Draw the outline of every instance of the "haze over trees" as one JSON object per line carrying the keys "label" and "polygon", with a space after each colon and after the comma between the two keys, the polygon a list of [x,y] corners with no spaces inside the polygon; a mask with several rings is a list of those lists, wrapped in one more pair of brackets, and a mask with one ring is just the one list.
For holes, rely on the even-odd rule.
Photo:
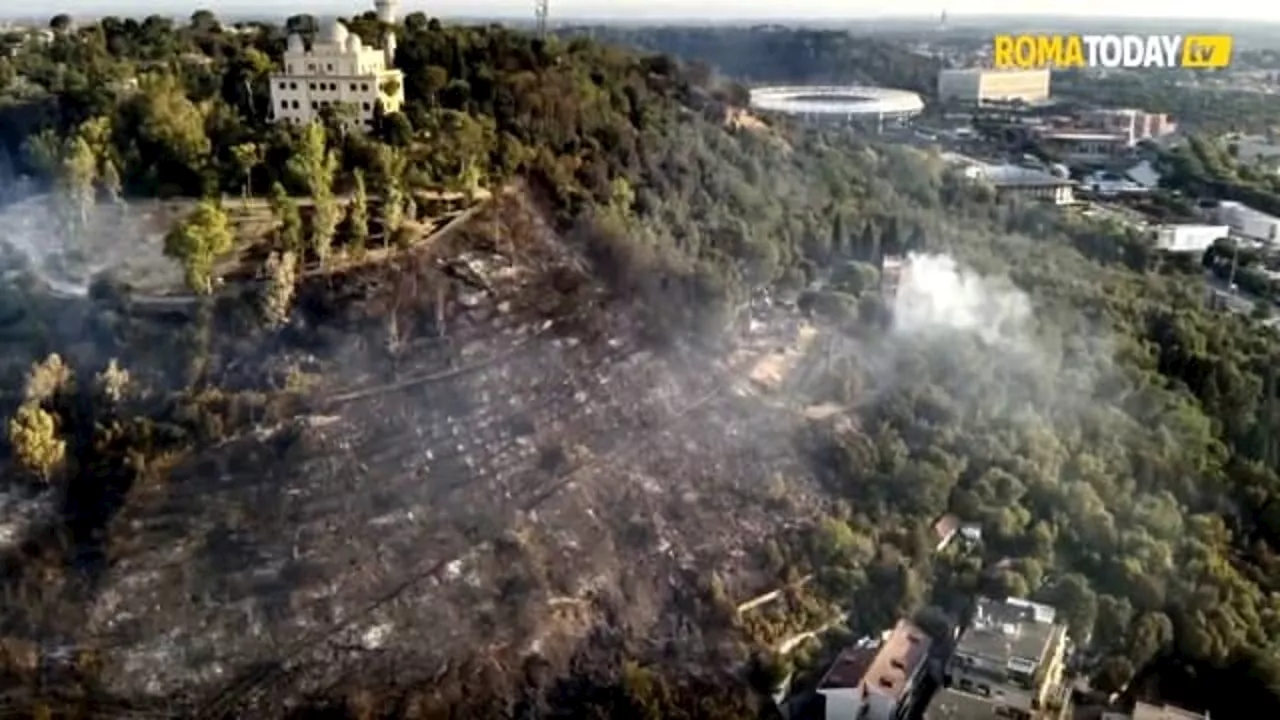
{"label": "haze over trees", "polygon": [[[853,629],[873,632],[927,606],[953,613],[974,590],[1053,601],[1089,645],[1098,684],[1212,709],[1229,717],[1240,706],[1270,718],[1280,710],[1280,389],[1274,365],[1280,346],[1275,332],[1205,308],[1196,267],[1184,274],[1131,231],[1033,206],[1001,206],[927,154],[784,125],[760,129],[733,122],[744,88],[663,56],[643,56],[581,38],[538,40],[503,29],[446,27],[415,13],[401,27],[398,63],[406,72],[407,112],[380,119],[372,134],[342,133],[333,123],[292,130],[267,122],[264,79],[284,43],[275,27],[228,34],[199,13],[188,25],[110,17],[61,33],[45,48],[5,38],[13,53],[0,57],[0,138],[5,166],[62,187],[67,221],[80,228],[94,196],[185,196],[198,201],[165,241],[195,291],[215,295],[218,261],[236,242],[223,196],[268,195],[274,222],[250,312],[270,340],[287,333],[300,274],[342,256],[404,245],[422,189],[472,191],[523,178],[550,202],[558,229],[585,242],[597,269],[621,297],[643,300],[653,339],[718,346],[756,287],[797,295],[828,276],[832,285],[801,297],[843,348],[803,391],[809,400],[853,407],[850,429],[801,425],[793,441],[824,488],[825,517],[792,535],[757,539],[758,560],[781,584],[813,572],[819,580],[792,599],[793,613],[761,621],[734,620],[714,579],[708,579],[702,631],[760,643],[808,626],[833,604],[851,609]],[[142,394],[134,365],[155,354],[102,317],[109,349],[95,366],[71,367],[41,333],[14,334],[0,397],[15,476],[106,501],[124,479],[156,478],[184,448],[213,444],[298,400],[293,391],[223,388],[205,372],[213,334],[240,327],[236,308],[201,306],[206,316],[171,334],[158,375],[183,374],[181,386]],[[578,676],[557,707],[578,717],[748,718],[760,705],[742,689],[650,657]],[[912,250],[947,253],[983,276],[1005,276],[1027,293],[983,290],[972,310],[979,322],[922,323],[920,333],[903,335],[874,289],[883,257]],[[734,58],[794,58],[791,79],[810,80],[801,51],[810,35],[778,31],[763,50],[738,30],[649,30],[653,44],[675,51],[691,42],[723,44]],[[979,554],[935,557],[927,528],[946,509],[984,527]],[[921,83],[927,69],[886,50],[866,74]],[[474,708],[510,707],[510,697],[492,700],[472,684]],[[380,29],[366,16],[350,26],[371,42]],[[19,633],[16,604],[6,605],[4,633]],[[850,43],[821,34],[819,44],[854,53]],[[981,332],[992,316],[1007,311],[1009,326]],[[37,616],[43,601],[23,597],[21,610]],[[379,708],[407,707],[388,691]],[[27,681],[16,663],[0,669]]]}

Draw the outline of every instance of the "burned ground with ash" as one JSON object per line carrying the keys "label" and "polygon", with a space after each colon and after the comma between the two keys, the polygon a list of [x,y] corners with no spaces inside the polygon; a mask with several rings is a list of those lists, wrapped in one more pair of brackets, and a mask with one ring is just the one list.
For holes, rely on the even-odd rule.
{"label": "burned ground with ash", "polygon": [[226,392],[253,395],[270,382],[292,387],[286,410],[264,411],[167,462],[151,481],[136,483],[103,530],[103,562],[86,589],[57,601],[58,613],[7,609],[6,635],[32,671],[89,673],[103,695],[204,716],[279,715],[303,698],[360,697],[392,687],[414,689],[398,697],[424,715],[467,708],[483,714],[562,705],[593,673],[616,674],[622,657],[702,668],[693,675],[731,674],[744,658],[723,606],[708,589],[714,576],[735,596],[746,596],[772,583],[757,571],[758,548],[769,536],[817,511],[819,492],[792,441],[800,418],[792,409],[757,394],[748,376],[760,357],[749,347],[732,353],[679,342],[658,346],[645,341],[643,311],[601,284],[579,248],[555,234],[529,193],[518,191],[496,200],[463,229],[383,264],[307,280],[293,325],[267,341],[214,340],[204,369]]}

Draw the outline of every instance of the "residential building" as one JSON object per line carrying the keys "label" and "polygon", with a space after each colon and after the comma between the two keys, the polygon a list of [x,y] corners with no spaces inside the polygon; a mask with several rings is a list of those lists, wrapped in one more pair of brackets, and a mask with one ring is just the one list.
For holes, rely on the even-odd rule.
{"label": "residential building", "polygon": [[951,546],[957,538],[961,539],[966,543],[975,543],[981,541],[981,527],[973,523],[963,523],[955,514],[947,513],[936,520],[932,527],[937,544],[934,552],[940,552]]}
{"label": "residential building", "polygon": [[992,185],[999,199],[1024,199],[1046,201],[1058,205],[1066,205],[1075,202],[1074,189],[1077,182],[1044,171],[1012,165],[987,166],[979,172],[979,177]]}
{"label": "residential building", "polygon": [[320,118],[325,108],[344,109],[352,123],[371,128],[376,107],[384,113],[398,112],[404,103],[403,73],[394,68],[395,36],[389,32],[384,36],[381,49],[366,48],[360,38],[336,20],[319,34],[309,48],[298,34],[290,34],[281,70],[271,75],[271,98],[274,118],[280,121],[306,124]]}
{"label": "residential building", "polygon": [[938,79],[937,92],[940,101],[962,104],[982,105],[990,103],[1004,103],[1021,102],[1029,104],[1046,101],[1049,97],[1051,73],[1049,69],[1035,70],[998,70],[985,68],[941,69]]}
{"label": "residential building", "polygon": [[1100,720],[1211,720],[1208,713],[1202,714],[1185,710],[1169,705],[1156,706],[1141,702],[1138,702],[1132,712],[1125,713],[1109,712],[1103,714]]}
{"label": "residential building", "polygon": [[956,515],[948,513],[940,517],[933,525],[933,530],[937,544],[935,548],[935,552],[940,552],[948,547],[959,534],[960,529],[962,525],[961,520]]}
{"label": "residential building", "polygon": [[923,630],[906,620],[900,620],[897,625],[879,645],[860,645],[843,651],[819,684],[816,692],[823,698],[826,720],[905,720],[913,711],[927,666],[931,640]]}
{"label": "residential building", "polygon": [[944,672],[947,689],[937,694],[925,715],[926,719],[996,717],[1030,720],[1057,717],[1069,704],[1070,690],[1063,680],[1068,641],[1065,625],[1056,622],[1054,608],[1014,598],[1003,601],[979,598],[974,622],[960,637]]}
{"label": "residential building", "polygon": [[1113,197],[1125,195],[1138,195],[1150,193],[1150,188],[1138,183],[1119,173],[1108,171],[1097,171],[1083,178],[1081,182],[1081,189],[1100,197]]}
{"label": "residential building", "polygon": [[1120,134],[1126,136],[1130,145],[1146,140],[1162,137],[1177,131],[1177,125],[1168,114],[1160,113],[1149,113],[1139,109],[1097,109],[1082,113],[1080,119],[1083,125],[1107,132]]}
{"label": "residential building", "polygon": [[1217,239],[1229,237],[1230,228],[1225,225],[1167,224],[1153,227],[1156,248],[1170,252],[1193,252],[1202,253],[1212,246]]}
{"label": "residential building", "polygon": [[1232,237],[1262,243],[1274,243],[1280,235],[1280,219],[1235,201],[1221,201],[1213,210],[1211,216],[1219,223],[1229,226]]}
{"label": "residential building", "polygon": [[986,183],[992,187],[999,198],[1006,199],[1016,198],[1048,201],[1058,205],[1065,205],[1075,202],[1074,190],[1077,183],[1069,178],[1063,170],[1052,172],[1008,164],[992,164],[957,153],[947,152],[940,154],[940,158],[969,180]]}
{"label": "residential building", "polygon": [[1126,133],[1093,131],[1070,129],[1046,129],[1034,133],[1038,139],[1048,151],[1073,164],[1090,164],[1105,163],[1128,154],[1134,145]]}

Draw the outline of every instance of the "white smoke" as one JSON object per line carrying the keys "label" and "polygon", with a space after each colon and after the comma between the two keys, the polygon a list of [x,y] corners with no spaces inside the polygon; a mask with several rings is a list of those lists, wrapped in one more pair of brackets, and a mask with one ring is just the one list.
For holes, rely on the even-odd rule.
{"label": "white smoke", "polygon": [[[872,405],[896,390],[930,384],[940,387],[970,412],[986,415],[1016,415],[1032,408],[1052,412],[1078,405],[1092,394],[1100,371],[1110,364],[1105,342],[1094,335],[1076,337],[1041,316],[1030,295],[1005,278],[983,274],[964,266],[946,254],[912,254],[904,264],[892,303],[892,323],[885,335],[852,342],[847,349],[865,375],[856,403]],[[1087,357],[1065,351],[1067,347],[1079,348]]]}
{"label": "white smoke", "polygon": [[905,339],[926,339],[954,333],[974,335],[987,345],[1019,354],[1033,350],[1034,314],[1030,298],[1012,284],[981,276],[960,266],[955,260],[946,255],[912,254],[907,260],[893,303],[892,335]]}
{"label": "white smoke", "polygon": [[88,294],[90,284],[99,273],[109,272],[136,285],[171,287],[181,283],[180,271],[175,262],[163,256],[163,236],[149,229],[149,217],[143,212],[134,217],[125,205],[100,205],[94,208],[89,228],[70,239],[59,231],[59,212],[51,195],[33,195],[0,207],[0,273],[34,275],[52,294],[68,297],[82,297]]}

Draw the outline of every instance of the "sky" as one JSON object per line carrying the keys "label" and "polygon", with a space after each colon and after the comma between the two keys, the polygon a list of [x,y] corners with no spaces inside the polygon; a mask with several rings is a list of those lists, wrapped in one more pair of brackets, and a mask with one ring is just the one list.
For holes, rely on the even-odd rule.
{"label": "sky", "polygon": [[[952,18],[960,19],[964,15],[1023,15],[1036,14],[1065,16],[1132,17],[1280,20],[1280,5],[1252,0],[1127,0],[1121,3],[1110,0],[1072,0],[1069,4],[1044,0],[954,0],[950,2],[930,0],[807,0],[802,3],[764,0],[549,0],[551,18],[678,19],[730,20],[735,19],[846,19],[916,15],[937,16],[944,8]],[[283,17],[300,11],[321,14],[350,14],[373,3],[345,0],[107,0],[53,0],[47,13],[65,12],[71,15],[142,14],[188,15],[194,9],[203,8],[228,14],[277,15]],[[401,0],[402,14],[418,10],[440,17],[531,17],[535,0]],[[32,6],[22,3],[13,3],[29,14]],[[0,10],[3,15],[18,11],[17,6]]]}

